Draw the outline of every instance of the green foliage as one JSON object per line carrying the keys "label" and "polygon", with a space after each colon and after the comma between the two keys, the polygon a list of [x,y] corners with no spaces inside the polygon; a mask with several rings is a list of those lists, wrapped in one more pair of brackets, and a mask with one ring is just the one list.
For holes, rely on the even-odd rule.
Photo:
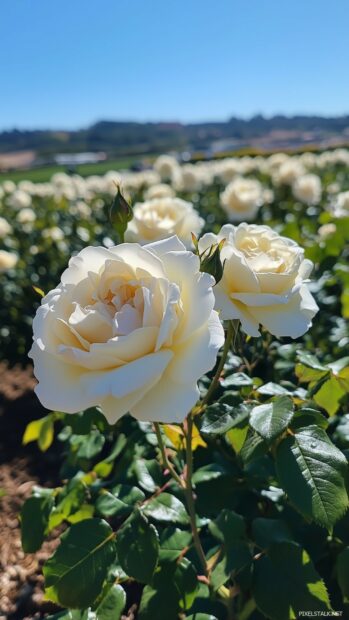
{"label": "green foliage", "polygon": [[332,610],[325,585],[316,571],[306,551],[294,542],[279,542],[271,544],[266,555],[255,563],[253,578],[253,593],[258,609],[268,618],[275,620],[288,620],[292,617],[296,617],[300,611],[321,611]]}
{"label": "green foliage", "polygon": [[344,455],[331,442],[323,429],[316,426],[298,429],[295,434],[284,439],[278,446],[276,459],[278,476],[283,488],[288,495],[291,502],[307,519],[316,521],[321,525],[331,530],[334,524],[343,514],[348,506],[348,497],[345,483],[347,476],[348,465]]}
{"label": "green foliage", "polygon": [[[332,199],[327,187],[336,182],[344,191],[349,189],[349,175],[344,165],[330,163],[315,171],[322,177],[323,195],[321,204],[308,207],[295,201],[290,187],[275,185],[270,175],[256,169],[245,176],[255,177],[275,193],[275,200],[258,211],[256,223],[269,225],[298,241],[314,264],[312,288],[320,309],[309,332],[297,342],[277,339],[262,331],[261,338],[245,338],[238,330],[214,392],[194,416],[193,467],[194,522],[188,510],[186,439],[188,425],[164,425],[162,432],[167,463],[158,447],[153,425],[125,416],[112,428],[96,406],[78,414],[51,413],[29,424],[22,442],[47,453],[39,458],[59,458],[62,484],[53,490],[35,488],[23,507],[21,517],[23,549],[29,553],[39,549],[46,536],[57,526],[65,530],[59,547],[44,569],[48,597],[67,609],[56,614],[57,620],[119,620],[134,600],[139,602],[137,613],[140,620],[227,620],[232,616],[238,620],[289,620],[302,611],[348,610],[348,562],[349,526],[347,486],[347,463],[349,452],[349,360],[346,356],[349,342],[349,272],[347,262],[349,218],[335,219],[326,206]],[[20,258],[15,272],[2,274],[0,318],[3,356],[12,361],[22,361],[31,343],[31,320],[40,298],[33,286],[46,292],[55,287],[70,255],[89,245],[103,245],[107,236],[117,240],[111,226],[106,227],[108,209],[115,187],[83,198],[92,213],[87,217],[75,211],[79,198],[33,196],[32,205],[38,217],[32,231],[25,234],[5,199],[0,199],[0,216],[12,221],[13,235],[1,241],[1,248],[16,251]],[[205,221],[204,232],[217,231],[227,221],[218,198],[224,189],[222,179],[218,178],[194,192],[178,192],[179,196],[192,202]],[[58,225],[64,233],[63,245],[44,237],[43,230]],[[147,187],[128,188],[132,204],[144,200]],[[336,230],[326,237],[318,235],[319,225],[336,223]],[[206,577],[196,547],[199,538],[209,573]],[[204,396],[215,370],[198,383]],[[179,473],[181,485],[171,477],[169,466]],[[78,236],[81,226],[89,237],[88,243]]]}
{"label": "green foliage", "polygon": [[38,497],[34,496],[29,498],[22,507],[21,514],[21,537],[23,550],[27,553],[32,553],[41,548],[48,525],[50,512],[53,505],[53,498],[48,494]]}
{"label": "green foliage", "polygon": [[115,555],[114,533],[108,524],[100,519],[87,519],[70,527],[61,537],[61,542],[54,554],[44,565],[44,571],[47,598],[66,607],[84,609],[93,603],[100,593],[102,586],[107,575],[107,571]]}
{"label": "green foliage", "polygon": [[118,532],[116,543],[119,560],[122,567],[127,574],[136,579],[142,583],[147,583],[151,582],[158,561],[159,553],[159,545],[158,534],[156,529],[141,512],[135,511]]}
{"label": "green foliage", "polygon": [[272,442],[286,430],[292,419],[294,409],[292,400],[286,396],[281,396],[274,399],[271,403],[258,406],[252,409],[250,416],[250,425],[265,441]]}

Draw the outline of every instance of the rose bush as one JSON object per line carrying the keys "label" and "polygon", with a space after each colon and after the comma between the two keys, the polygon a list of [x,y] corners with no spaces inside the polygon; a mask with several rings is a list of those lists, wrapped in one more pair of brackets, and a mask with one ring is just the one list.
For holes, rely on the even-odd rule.
{"label": "rose bush", "polygon": [[[136,614],[137,620],[252,620],[285,620],[305,609],[326,614],[343,609],[348,616],[349,529],[347,479],[349,368],[346,352],[349,344],[348,214],[340,194],[349,190],[349,152],[339,149],[330,152],[231,158],[185,164],[166,158],[150,170],[114,172],[88,177],[58,173],[48,183],[4,182],[0,188],[0,248],[18,258],[13,267],[1,273],[0,346],[2,358],[23,362],[32,337],[31,324],[42,291],[48,291],[35,320],[33,354],[39,382],[38,395],[49,409],[27,427],[22,442],[38,442],[37,458],[57,473],[57,487],[34,488],[21,513],[23,550],[34,553],[48,536],[64,530],[60,544],[43,567],[46,597],[56,605],[54,620],[116,620]],[[122,219],[133,214],[120,198],[112,200],[116,185],[123,188],[132,205],[166,197],[190,202],[209,235],[192,246],[198,257],[184,249],[184,241],[172,240],[142,246],[123,242]],[[253,225],[226,226],[228,217],[219,199],[226,186],[237,175],[260,186],[263,204],[253,215]],[[321,178],[322,192],[318,202],[294,198],[294,186],[308,172]],[[213,296],[226,336],[213,369],[223,330],[213,309]],[[34,209],[36,220],[21,222],[21,209]],[[57,285],[70,256],[75,257]],[[211,278],[198,270],[216,275],[216,286]],[[313,262],[312,282],[307,282]]]}
{"label": "rose bush", "polygon": [[259,323],[277,337],[286,336],[297,338],[304,334],[309,328],[318,308],[307,286],[307,281],[313,266],[310,260],[304,259],[304,250],[293,241],[279,235],[269,227],[244,224],[235,227],[229,224],[222,227],[218,235],[208,233],[199,241],[199,250],[203,251],[214,243],[226,240],[221,253],[221,257],[224,264],[223,276],[215,289],[216,307],[220,312],[223,319],[236,319],[241,321],[242,328],[249,336],[260,336]]}
{"label": "rose bush", "polygon": [[199,272],[200,265],[198,257],[187,251],[177,237],[172,238],[142,247],[137,244],[123,244],[109,249],[88,247],[71,259],[58,287],[44,298],[34,320],[34,342],[30,355],[34,362],[34,371],[39,382],[36,391],[41,402],[48,408],[72,413],[99,404],[111,424],[128,412],[141,420],[181,422],[198,398],[197,380],[215,365],[217,353],[224,341],[223,330],[217,314],[214,310],[213,277]]}

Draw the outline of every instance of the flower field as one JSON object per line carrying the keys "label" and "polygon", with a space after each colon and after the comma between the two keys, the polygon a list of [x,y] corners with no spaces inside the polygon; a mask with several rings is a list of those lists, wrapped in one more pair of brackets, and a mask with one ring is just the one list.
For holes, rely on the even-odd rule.
{"label": "flower field", "polygon": [[60,483],[35,486],[21,509],[21,539],[24,553],[39,553],[46,540],[59,536],[61,541],[43,565],[46,598],[52,603],[49,617],[56,620],[262,620],[289,620],[309,613],[349,615],[349,533],[348,496],[349,414],[349,150],[339,149],[317,153],[247,156],[181,164],[171,155],[158,156],[151,168],[137,172],[122,170],[84,178],[59,172],[45,183],[3,181],[0,187],[0,361],[9,366],[33,364],[37,398],[46,410],[41,418],[31,420],[20,440],[38,461],[49,457]]}

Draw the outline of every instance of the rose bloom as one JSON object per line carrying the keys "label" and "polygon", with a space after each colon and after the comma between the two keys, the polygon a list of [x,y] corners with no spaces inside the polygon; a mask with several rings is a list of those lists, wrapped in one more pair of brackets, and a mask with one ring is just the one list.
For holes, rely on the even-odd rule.
{"label": "rose bloom", "polygon": [[125,243],[108,249],[101,247],[88,247],[71,259],[58,287],[44,298],[33,322],[34,340],[30,355],[34,361],[35,374],[39,381],[36,392],[44,407],[71,413],[99,405],[110,423],[114,423],[127,412],[142,421],[181,422],[200,396],[196,381],[215,365],[217,353],[224,341],[224,333],[218,315],[214,310],[213,277],[200,271],[200,259],[186,249],[176,236],[145,246]]}
{"label": "rose bloom", "polygon": [[322,188],[321,183],[321,179],[317,175],[313,174],[306,174],[297,178],[294,182],[292,188],[293,194],[296,199],[303,203],[310,205],[314,205],[319,203],[321,199]]}
{"label": "rose bloom", "polygon": [[154,169],[160,176],[163,181],[171,181],[174,177],[178,170],[179,166],[177,160],[173,157],[169,155],[161,155],[154,161]]}
{"label": "rose bloom", "polygon": [[345,191],[340,193],[337,195],[331,208],[331,210],[334,216],[339,218],[342,217],[349,217],[349,191]]}
{"label": "rose bloom", "polygon": [[33,223],[36,219],[36,215],[33,209],[29,208],[24,208],[19,211],[16,218],[18,222],[22,224]]}
{"label": "rose bloom", "polygon": [[5,218],[1,217],[0,218],[0,238],[4,238],[12,232],[12,228]]}
{"label": "rose bloom", "polygon": [[304,167],[297,158],[288,157],[275,172],[273,178],[275,185],[292,185],[296,179],[300,176],[304,175],[306,171]]}
{"label": "rose bloom", "polygon": [[56,226],[52,226],[54,227],[48,228],[43,230],[42,235],[44,238],[49,239],[56,242],[62,241],[64,238],[64,234],[63,230]]}
{"label": "rose bloom", "polygon": [[17,188],[8,198],[8,204],[14,208],[12,209],[19,210],[25,208],[30,207],[32,200],[31,195],[26,192]]}
{"label": "rose bloom", "polygon": [[151,200],[157,198],[175,197],[175,193],[173,189],[170,185],[163,183],[159,183],[161,184],[156,184],[149,187],[144,194],[144,198],[147,200]]}
{"label": "rose bloom", "polygon": [[263,189],[258,180],[254,179],[237,178],[227,185],[221,196],[221,203],[223,208],[227,214],[230,221],[234,222],[249,221],[254,219],[263,201]]}
{"label": "rose bloom", "polygon": [[0,250],[0,273],[8,271],[8,270],[14,268],[18,260],[18,257],[15,253],[6,251],[4,250]]}
{"label": "rose bloom", "polygon": [[223,320],[234,319],[240,320],[243,331],[251,336],[260,336],[259,325],[263,326],[273,335],[279,337],[288,336],[292,338],[300,337],[310,328],[312,319],[319,309],[308,289],[307,280],[313,267],[312,262],[304,258],[304,251],[293,240],[280,236],[268,226],[250,225],[243,223],[236,227],[230,224],[224,225],[218,235],[208,233],[202,237],[199,243],[200,252],[221,240],[227,239],[221,253],[221,258],[224,263],[223,277],[214,289],[216,300],[215,306]]}
{"label": "rose bloom", "polygon": [[125,237],[125,241],[131,241],[138,242],[143,245],[148,242],[160,240],[176,234],[188,249],[192,244],[191,233],[199,234],[203,227],[204,221],[198,214],[191,203],[177,198],[164,198],[162,199],[155,199],[141,203],[136,204],[133,209],[133,219],[129,222]]}
{"label": "rose bloom", "polygon": [[330,236],[336,233],[337,229],[336,225],[333,223],[326,223],[319,227],[318,232],[319,237],[323,239],[325,239]]}

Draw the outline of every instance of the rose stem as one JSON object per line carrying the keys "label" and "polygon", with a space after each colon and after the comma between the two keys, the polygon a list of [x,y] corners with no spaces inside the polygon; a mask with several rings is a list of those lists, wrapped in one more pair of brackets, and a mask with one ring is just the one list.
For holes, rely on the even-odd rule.
{"label": "rose stem", "polygon": [[163,465],[164,468],[169,470],[170,474],[179,485],[183,488],[185,487],[185,483],[182,479],[177,473],[167,457],[166,450],[163,440],[160,424],[158,422],[154,422],[154,426],[157,439],[161,454]]}
{"label": "rose stem", "polygon": [[206,559],[201,543],[196,523],[196,517],[194,499],[192,483],[193,465],[192,438],[193,424],[193,419],[192,412],[189,412],[187,420],[186,449],[186,484],[185,491],[188,510],[190,521],[194,544],[205,575],[207,578],[209,575]]}

